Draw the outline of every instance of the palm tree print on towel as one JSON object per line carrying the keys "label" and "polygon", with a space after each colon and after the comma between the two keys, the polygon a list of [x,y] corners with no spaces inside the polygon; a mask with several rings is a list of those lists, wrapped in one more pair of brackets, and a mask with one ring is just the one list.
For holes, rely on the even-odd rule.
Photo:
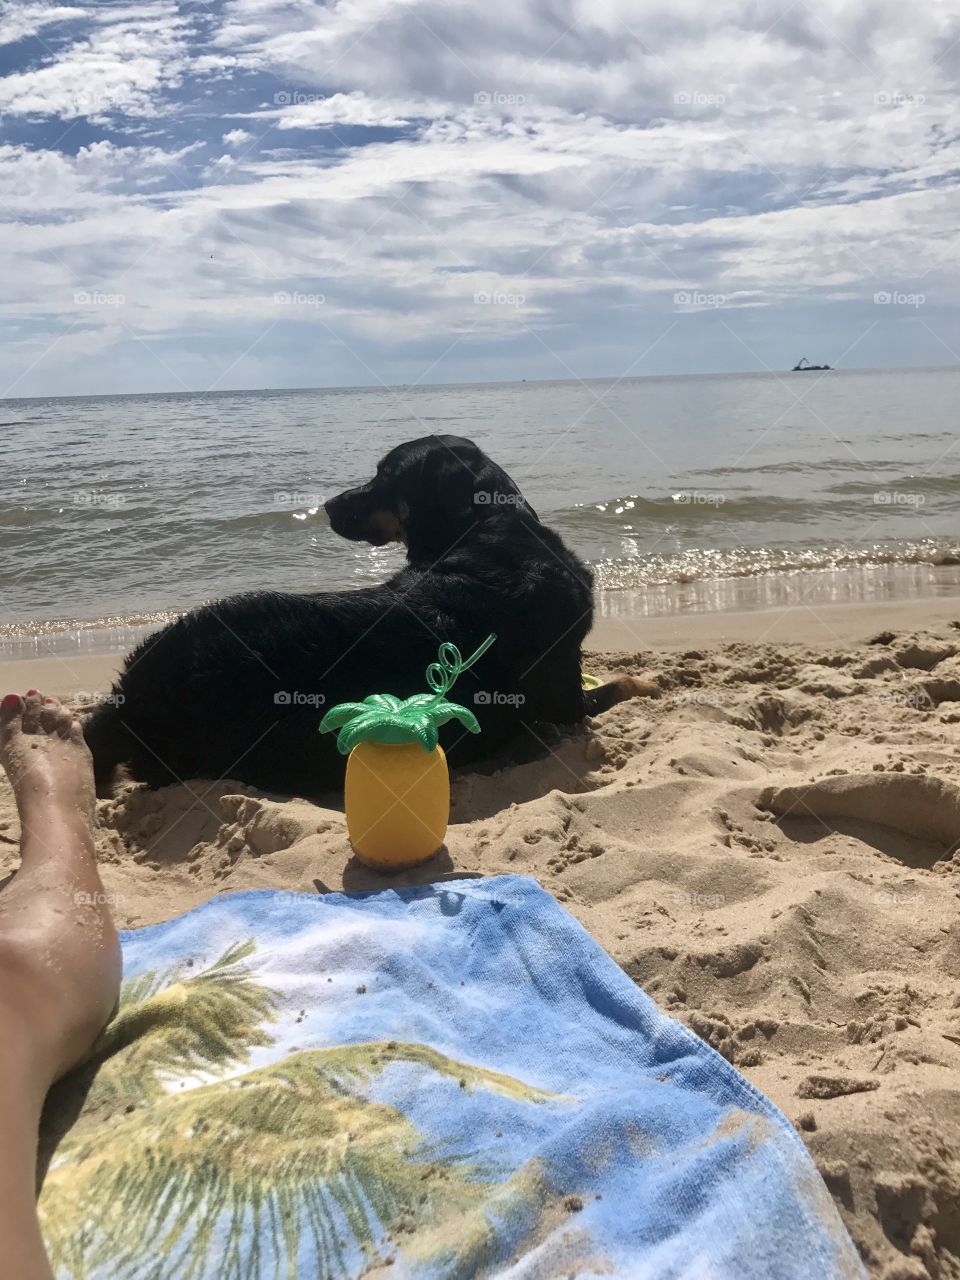
{"label": "palm tree print on towel", "polygon": [[146,973],[124,983],[117,1014],[90,1054],[100,1065],[78,1121],[52,1160],[40,1200],[41,1223],[56,1275],[83,1278],[108,1271],[117,1280],[240,1280],[247,1277],[346,1277],[401,1258],[409,1272],[426,1275],[467,1274],[502,1255],[505,1236],[517,1241],[533,1235],[553,1195],[541,1160],[531,1160],[513,1173],[482,1158],[457,1154],[455,1138],[428,1141],[398,1109],[369,1098],[369,1085],[396,1063],[421,1070],[425,1090],[444,1077],[469,1092],[482,1089],[530,1106],[569,1101],[495,1071],[456,1061],[422,1044],[387,1040],[306,1050],[242,1073],[252,1050],[275,1042],[267,1029],[278,1018],[279,996],[254,978],[245,963],[256,950],[253,940],[229,948],[212,966],[194,975]]}

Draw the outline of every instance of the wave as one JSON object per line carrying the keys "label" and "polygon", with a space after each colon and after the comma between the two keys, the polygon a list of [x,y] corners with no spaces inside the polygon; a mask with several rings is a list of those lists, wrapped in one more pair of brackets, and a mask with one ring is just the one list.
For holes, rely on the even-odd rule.
{"label": "wave", "polygon": [[843,471],[902,467],[902,460],[870,460],[868,465],[858,459],[843,457],[820,459],[813,461],[793,460],[780,463],[746,466],[715,467],[696,473],[702,476],[719,477],[730,475],[751,475],[760,476],[769,474],[818,473],[828,471]]}
{"label": "wave", "polygon": [[712,520],[731,521],[810,520],[822,518],[823,504],[805,499],[768,495],[752,495],[738,496],[722,490],[688,487],[656,499],[634,494],[626,495],[604,502],[578,504],[574,509],[557,513],[553,518],[559,523],[577,527],[590,527],[601,530],[609,530],[612,516],[620,529],[624,522],[654,520],[659,524],[696,523]]}
{"label": "wave", "polygon": [[60,505],[53,503],[44,507],[12,507],[0,510],[0,526],[12,529],[30,529],[55,527],[59,535],[66,522],[78,523],[89,517],[107,518],[114,522],[119,518],[132,519],[154,514],[149,508],[124,501],[121,495],[95,495],[82,501],[64,500]]}
{"label": "wave", "polygon": [[225,519],[221,518],[210,523],[216,526],[216,532],[220,533],[272,527],[277,528],[284,526],[295,520],[325,524],[328,518],[322,506],[323,495],[303,493],[296,495],[298,501],[272,510],[247,513]]}
{"label": "wave", "polygon": [[[127,614],[108,614],[92,618],[81,618],[68,616],[0,623],[0,643],[42,639],[46,637],[72,635],[79,639],[80,633],[103,631],[118,632],[125,636],[128,632],[161,627],[181,616],[183,610],[157,610]],[[45,656],[52,651],[42,646],[37,656]]]}
{"label": "wave", "polygon": [[874,481],[848,481],[830,486],[828,492],[847,494],[900,494],[907,498],[912,494],[938,493],[948,494],[960,491],[960,474],[956,473],[944,476],[902,474],[879,485]]}
{"label": "wave", "polygon": [[[680,584],[705,584],[748,579],[766,579],[770,591],[782,590],[791,577],[828,571],[838,574],[855,586],[859,575],[875,570],[926,572],[951,591],[960,592],[960,542],[929,539],[914,543],[882,544],[861,548],[841,544],[812,546],[740,548],[717,550],[698,549],[677,553],[592,561],[597,591],[605,593],[652,590],[651,600],[656,600],[656,590]],[[90,632],[110,632],[116,651],[127,648],[136,637],[129,633],[161,626],[183,613],[182,608],[168,608],[127,613],[111,613],[91,618],[65,616],[0,623],[0,657],[26,656],[24,646],[35,640],[39,643],[38,657],[51,651],[45,637],[69,638],[78,650],[95,651],[98,643]],[[909,594],[909,582],[905,582],[903,594]],[[386,572],[398,567],[390,563]]]}
{"label": "wave", "polygon": [[852,547],[848,544],[823,544],[804,547],[739,547],[728,549],[691,549],[680,552],[604,559],[593,562],[597,587],[601,589],[637,589],[645,586],[692,582],[709,579],[793,574],[829,570],[848,570],[890,566],[920,565],[955,572],[960,588],[960,540],[925,539],[921,541]]}

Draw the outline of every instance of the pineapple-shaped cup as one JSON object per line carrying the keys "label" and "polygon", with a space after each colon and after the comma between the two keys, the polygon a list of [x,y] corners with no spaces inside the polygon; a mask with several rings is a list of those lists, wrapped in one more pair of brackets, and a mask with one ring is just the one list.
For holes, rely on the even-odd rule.
{"label": "pineapple-shaped cup", "polygon": [[443,844],[449,820],[450,790],[446,757],[438,742],[438,728],[453,718],[473,734],[481,731],[475,715],[465,707],[446,700],[446,696],[461,672],[475,663],[496,639],[491,633],[468,659],[463,660],[455,644],[441,643],[437,662],[428,666],[425,679],[432,692],[415,695],[403,701],[390,694],[372,694],[362,701],[337,704],[324,715],[319,732],[339,730],[337,745],[341,754],[348,755],[345,784],[345,805],[348,834],[357,856],[368,865],[384,870],[408,868],[431,858]]}

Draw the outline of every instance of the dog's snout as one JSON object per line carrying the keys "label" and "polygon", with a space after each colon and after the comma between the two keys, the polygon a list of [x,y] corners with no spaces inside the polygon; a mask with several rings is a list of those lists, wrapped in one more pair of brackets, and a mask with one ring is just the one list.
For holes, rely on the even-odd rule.
{"label": "dog's snout", "polygon": [[349,540],[368,542],[375,546],[402,539],[402,526],[396,513],[376,497],[371,485],[365,485],[331,498],[324,504],[333,532]]}
{"label": "dog's snout", "polygon": [[341,536],[348,538],[358,538],[362,536],[363,516],[363,505],[356,491],[347,491],[328,500],[324,505],[332,529]]}

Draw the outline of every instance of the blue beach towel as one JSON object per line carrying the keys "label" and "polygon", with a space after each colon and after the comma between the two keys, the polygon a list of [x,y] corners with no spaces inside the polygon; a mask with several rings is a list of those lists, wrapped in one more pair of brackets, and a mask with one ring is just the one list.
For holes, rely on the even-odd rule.
{"label": "blue beach towel", "polygon": [[565,911],[530,878],[508,876],[360,895],[253,892],[222,896],[178,919],[123,935],[125,981],[120,1010],[95,1050],[67,1131],[50,1162],[40,1202],[42,1226],[57,1276],[93,1280],[261,1280],[290,1277],[634,1277],[655,1280],[824,1280],[865,1275],[824,1184],[788,1121],[718,1054],[653,1004]]}

